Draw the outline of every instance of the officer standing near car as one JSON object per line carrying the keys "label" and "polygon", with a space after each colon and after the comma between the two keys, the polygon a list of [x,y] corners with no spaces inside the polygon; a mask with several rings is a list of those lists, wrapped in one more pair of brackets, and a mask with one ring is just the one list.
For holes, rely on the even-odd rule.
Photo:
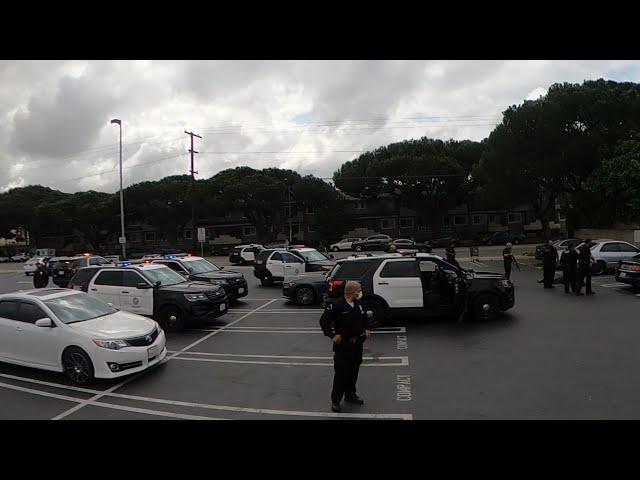
{"label": "officer standing near car", "polygon": [[446,254],[446,258],[447,262],[457,267],[459,267],[459,265],[456,259],[455,244],[452,242],[445,250]]}
{"label": "officer standing near car", "polygon": [[553,283],[555,276],[555,271],[556,265],[558,261],[558,254],[557,250],[553,245],[553,241],[549,240],[543,251],[543,278],[544,288],[554,288]]}
{"label": "officer standing near car", "polygon": [[575,245],[570,245],[562,254],[560,258],[563,270],[563,278],[565,289],[565,293],[576,293],[577,268],[578,258],[578,254],[575,250]]}
{"label": "officer standing near car", "polygon": [[41,262],[37,262],[37,269],[34,273],[33,283],[35,288],[47,288],[49,281],[49,275],[44,265],[45,264]]}
{"label": "officer standing near car", "polygon": [[503,251],[504,268],[506,280],[510,280],[510,276],[513,260],[512,247],[512,243],[508,242],[505,249]]}
{"label": "officer standing near car", "polygon": [[370,328],[368,316],[365,312],[359,300],[362,298],[362,288],[359,282],[353,281],[348,281],[345,286],[343,297],[329,300],[320,320],[320,325],[325,336],[331,338],[333,342],[334,360],[334,378],[331,396],[332,411],[341,412],[341,403],[343,396],[348,403],[361,405],[365,402],[356,395],[356,385],[363,354],[363,343],[370,335]]}
{"label": "officer standing near car", "polygon": [[591,240],[587,238],[578,250],[578,261],[577,270],[578,270],[576,290],[576,295],[582,296],[581,290],[583,284],[586,284],[586,295],[592,295],[596,293],[592,290],[591,279],[591,269],[595,261],[591,253]]}

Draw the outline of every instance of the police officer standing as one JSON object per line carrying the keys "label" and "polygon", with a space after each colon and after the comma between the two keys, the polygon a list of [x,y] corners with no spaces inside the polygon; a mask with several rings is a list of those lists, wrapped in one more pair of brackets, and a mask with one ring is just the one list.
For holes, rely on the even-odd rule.
{"label": "police officer standing", "polygon": [[544,247],[543,256],[543,278],[544,288],[554,288],[553,283],[555,276],[555,269],[558,259],[558,253],[556,249],[553,245],[553,241],[549,240],[547,245]]}
{"label": "police officer standing", "polygon": [[455,266],[459,267],[459,265],[456,259],[455,244],[452,242],[445,250],[446,254],[446,258],[447,262]]}
{"label": "police officer standing", "polygon": [[45,268],[44,263],[38,261],[37,265],[37,269],[34,273],[33,283],[35,288],[44,288],[48,286],[49,280],[49,274]]}
{"label": "police officer standing", "polygon": [[341,403],[343,396],[348,403],[361,405],[365,402],[356,395],[356,384],[363,353],[363,343],[370,335],[368,317],[365,313],[359,300],[362,298],[362,288],[359,282],[350,281],[345,284],[344,296],[338,299],[332,299],[328,301],[325,311],[320,319],[320,325],[324,334],[333,340],[334,362],[334,378],[331,396],[332,405],[331,409],[335,412],[341,412]]}
{"label": "police officer standing", "polygon": [[595,261],[595,260],[591,254],[591,240],[587,238],[578,250],[578,270],[576,290],[576,295],[584,295],[581,293],[582,285],[586,283],[586,292],[588,295],[592,295],[596,293],[592,290],[591,281],[591,268]]}
{"label": "police officer standing", "polygon": [[513,258],[512,249],[512,245],[509,241],[503,251],[504,268],[506,280],[510,280],[510,275],[512,266]]}
{"label": "police officer standing", "polygon": [[577,269],[578,255],[575,249],[574,245],[570,245],[561,255],[560,260],[563,270],[563,278],[565,289],[565,293],[576,292]]}

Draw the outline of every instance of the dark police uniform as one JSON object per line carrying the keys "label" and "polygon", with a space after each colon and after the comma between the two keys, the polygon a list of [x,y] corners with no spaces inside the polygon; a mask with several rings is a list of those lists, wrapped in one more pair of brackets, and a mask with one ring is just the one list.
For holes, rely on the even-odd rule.
{"label": "dark police uniform", "polygon": [[543,252],[543,278],[544,288],[552,288],[555,275],[555,268],[557,261],[558,256],[556,248],[552,245],[545,245]]}
{"label": "dark police uniform", "polygon": [[446,258],[447,262],[455,266],[459,267],[459,265],[456,259],[455,260],[456,255],[455,248],[451,245],[445,248],[446,255]]}
{"label": "dark police uniform", "polygon": [[560,260],[563,268],[563,277],[565,289],[565,293],[569,293],[569,291],[574,292],[576,291],[577,270],[578,254],[573,247],[562,253]]}
{"label": "dark police uniform", "polygon": [[349,305],[344,297],[337,299],[330,299],[327,303],[326,308],[320,319],[320,325],[324,334],[331,339],[337,335],[341,335],[342,339],[340,344],[333,343],[334,359],[334,369],[335,373],[331,398],[333,404],[338,406],[344,396],[347,401],[357,400],[356,385],[363,353],[363,343],[366,339],[365,330],[369,330],[369,321],[359,301],[354,299],[354,306]]}
{"label": "dark police uniform", "polygon": [[583,244],[578,251],[578,270],[576,290],[576,295],[582,295],[581,291],[582,285],[586,283],[586,294],[594,294],[591,284],[591,252],[589,246]]}
{"label": "dark police uniform", "polygon": [[511,255],[512,254],[512,250],[510,247],[506,247],[503,251],[504,267],[505,272],[505,276],[507,280],[510,280],[510,275],[512,266],[513,258]]}
{"label": "dark police uniform", "polygon": [[45,268],[38,268],[34,273],[33,283],[35,288],[44,288],[48,286],[49,279],[49,275]]}

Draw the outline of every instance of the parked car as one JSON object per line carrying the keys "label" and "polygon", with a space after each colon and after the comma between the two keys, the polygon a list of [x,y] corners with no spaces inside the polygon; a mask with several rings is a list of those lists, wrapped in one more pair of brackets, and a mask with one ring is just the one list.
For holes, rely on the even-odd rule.
{"label": "parked car", "polygon": [[[584,241],[580,239],[565,239],[563,240],[558,240],[554,242],[553,246],[557,249],[560,254],[571,246],[576,247]],[[546,244],[537,245],[535,251],[535,259],[541,261],[543,258],[543,251]]]}
{"label": "parked car", "polygon": [[444,248],[449,247],[452,243],[455,247],[459,245],[459,239],[455,237],[444,237],[424,242],[428,244],[433,248]]}
{"label": "parked car", "polygon": [[31,258],[31,255],[30,255],[26,253],[21,253],[11,257],[11,260],[14,262],[25,262]]}
{"label": "parked car", "polygon": [[480,242],[486,245],[503,245],[509,242],[516,245],[526,240],[526,235],[522,234],[516,234],[505,231],[501,232],[495,232],[494,234],[481,237]]}
{"label": "parked car", "polygon": [[310,248],[290,248],[288,249],[266,249],[260,252],[255,262],[254,271],[254,276],[261,281],[262,286],[269,286],[276,282],[287,282],[292,277],[301,273],[317,271],[319,272],[331,270],[336,262],[314,249]]}
{"label": "parked car", "polygon": [[362,304],[365,309],[372,314],[372,324],[377,327],[383,325],[386,320],[392,316],[449,317],[461,320],[466,314],[477,319],[488,320],[513,307],[515,303],[515,292],[513,284],[500,273],[467,270],[451,265],[437,255],[418,253],[405,256],[391,255],[369,256],[354,256],[340,260],[327,277],[328,289],[326,298],[336,298],[343,295],[345,283],[353,279],[361,283],[363,292]]}
{"label": "parked car", "polygon": [[433,247],[428,243],[418,243],[413,240],[409,239],[395,239],[390,242],[385,246],[384,251],[386,252],[390,252],[391,245],[395,245],[398,252],[411,253],[419,252],[430,253]]}
{"label": "parked car", "polygon": [[70,257],[73,261],[69,263],[67,261],[57,267],[52,278],[54,284],[62,288],[66,288],[68,285],[71,279],[79,269],[91,266],[113,266],[112,263],[100,256],[85,254],[85,255]]}
{"label": "parked car", "polygon": [[242,273],[236,272],[219,267],[201,257],[189,256],[178,258],[168,254],[165,258],[152,260],[152,264],[160,264],[165,265],[192,281],[202,281],[221,286],[224,289],[230,303],[231,302],[248,295],[248,287],[247,282]]}
{"label": "parked car", "polygon": [[249,245],[242,245],[234,247],[230,254],[229,258],[229,262],[235,264],[242,265],[249,264],[253,264],[258,254],[265,248],[261,245],[255,244],[251,244]]}
{"label": "parked car", "polygon": [[167,352],[164,332],[154,321],[116,308],[98,299],[78,291],[54,288],[33,290],[0,295],[0,361],[35,368],[65,373],[76,384],[85,384],[96,378],[115,378],[143,371],[163,360]]}
{"label": "parked car", "polygon": [[25,262],[23,268],[26,276],[33,275],[37,269],[37,263],[41,262],[45,263],[46,259],[42,257],[34,257]]}
{"label": "parked car", "polygon": [[[619,261],[624,261],[633,257],[640,253],[640,249],[626,242],[622,241],[607,239],[592,240],[591,253],[595,260],[595,263],[592,267],[592,275],[602,275],[605,271],[616,269]],[[578,249],[584,244],[582,243],[575,248]]]}
{"label": "parked car", "polygon": [[312,272],[289,277],[283,284],[283,297],[293,301],[299,305],[305,306],[321,302],[327,291],[327,285],[326,276],[328,272]]}
{"label": "parked car", "polygon": [[46,262],[46,268],[50,277],[53,277],[56,270],[61,270],[65,268],[71,268],[71,264],[75,258],[73,257],[53,257]]}
{"label": "parked car", "polygon": [[0,257],[0,263],[10,263],[12,262],[11,258],[7,257]]}
{"label": "parked car", "polygon": [[358,252],[366,250],[376,250],[383,251],[386,245],[393,240],[390,236],[382,234],[373,235],[357,241],[352,242],[351,250]]}
{"label": "parked car", "polygon": [[615,278],[617,282],[624,283],[636,287],[640,287],[640,253],[630,258],[618,262],[615,272]]}
{"label": "parked car", "polygon": [[153,318],[170,331],[200,326],[207,320],[216,318],[228,312],[227,297],[223,288],[210,283],[189,281],[166,266],[150,264],[128,264],[124,262],[121,267],[109,266],[96,266],[79,269],[68,284],[71,289],[83,291],[123,310]]}
{"label": "parked car", "polygon": [[329,249],[334,252],[343,251],[352,249],[352,243],[361,240],[361,238],[355,238],[345,238],[337,242],[330,245]]}

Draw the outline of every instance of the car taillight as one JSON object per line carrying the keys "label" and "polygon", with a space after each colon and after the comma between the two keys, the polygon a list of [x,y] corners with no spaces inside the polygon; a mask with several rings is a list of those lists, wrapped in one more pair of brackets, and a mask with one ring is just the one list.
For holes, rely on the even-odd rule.
{"label": "car taillight", "polygon": [[333,292],[337,290],[340,286],[344,285],[345,282],[340,280],[330,280],[329,282],[329,286],[328,290],[329,292]]}
{"label": "car taillight", "polygon": [[631,270],[634,271],[640,271],[640,265],[635,265],[631,267]]}

